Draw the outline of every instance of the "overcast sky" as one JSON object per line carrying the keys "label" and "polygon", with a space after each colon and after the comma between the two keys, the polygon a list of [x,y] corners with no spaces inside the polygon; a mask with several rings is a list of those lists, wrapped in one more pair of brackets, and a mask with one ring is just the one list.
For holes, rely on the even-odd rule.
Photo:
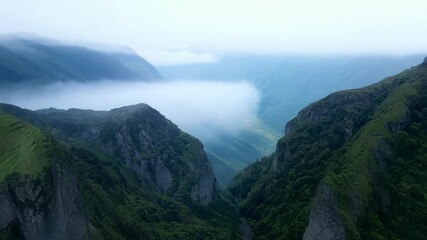
{"label": "overcast sky", "polygon": [[83,42],[97,42],[130,46],[139,53],[158,65],[190,62],[194,61],[205,62],[215,61],[215,55],[225,52],[298,53],[346,54],[383,53],[402,54],[427,52],[427,0],[281,0],[192,0],[120,0],[0,0],[0,32],[31,32],[50,38]]}

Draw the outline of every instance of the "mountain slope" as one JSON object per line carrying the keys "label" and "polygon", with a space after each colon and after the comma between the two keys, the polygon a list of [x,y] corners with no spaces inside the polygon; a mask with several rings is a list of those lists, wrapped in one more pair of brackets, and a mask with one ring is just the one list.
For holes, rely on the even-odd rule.
{"label": "mountain slope", "polygon": [[68,171],[70,162],[70,155],[51,138],[38,129],[17,118],[5,113],[0,110],[0,169],[1,173],[0,186],[0,239],[69,239],[73,238],[82,239],[86,234],[89,226],[77,187],[77,183],[75,175]]}
{"label": "mountain slope", "polygon": [[4,84],[36,82],[47,83],[70,80],[77,81],[89,81],[105,79],[136,79],[148,81],[160,79],[162,77],[153,66],[135,53],[131,51],[120,53],[96,50],[81,46],[73,45],[69,45],[51,40],[39,38],[25,38],[6,35],[0,38],[0,81]]}
{"label": "mountain slope", "polygon": [[[42,132],[17,119],[10,115],[0,112],[0,133],[3,137],[0,140],[1,152],[0,156],[2,160],[0,164],[0,181],[4,181],[7,175],[13,172],[34,176],[41,171],[41,169],[48,164],[42,147],[48,139]],[[28,161],[31,156],[32,160]]]}
{"label": "mountain slope", "polygon": [[426,170],[427,138],[427,59],[424,63],[378,83],[364,88],[334,93],[300,111],[298,115],[286,125],[286,136],[279,141],[275,153],[248,167],[234,181],[231,191],[239,200],[241,213],[252,226],[259,239],[276,239],[281,238],[302,239],[425,239],[427,229],[424,222],[427,217],[427,174]]}
{"label": "mountain slope", "polygon": [[[81,238],[98,239],[229,239],[237,237],[237,219],[235,207],[217,188],[210,165],[200,141],[182,132],[173,124],[155,110],[144,104],[115,109],[108,112],[72,109],[67,111],[52,109],[34,112],[3,104],[0,108],[5,112],[28,121],[54,136],[61,144],[56,143],[61,150],[52,151],[51,156],[63,155],[66,160],[59,158],[56,165],[66,175],[75,176],[75,186],[79,186],[77,196],[81,201],[81,211],[86,214],[88,223],[82,225],[84,230]],[[3,219],[0,213],[0,222],[1,236],[17,235],[28,238],[22,226],[9,218]],[[19,134],[12,125],[3,125],[1,134],[9,134],[14,139]],[[16,170],[8,168],[5,185],[11,186],[14,175],[18,174]],[[48,184],[58,184],[56,179],[37,178],[35,181],[41,185]],[[0,160],[5,156],[11,156],[14,147],[6,146]],[[10,199],[5,191],[0,198]],[[30,128],[37,132],[43,132],[34,127]],[[42,238],[34,237],[36,239],[53,239],[50,237]],[[31,152],[27,160],[35,156]],[[48,228],[46,232],[51,235],[52,230]],[[40,196],[45,197],[45,192],[41,191]],[[30,136],[29,141],[38,139]],[[65,185],[63,191],[69,191]],[[34,218],[31,212],[28,216]],[[8,212],[15,213],[13,209]]]}

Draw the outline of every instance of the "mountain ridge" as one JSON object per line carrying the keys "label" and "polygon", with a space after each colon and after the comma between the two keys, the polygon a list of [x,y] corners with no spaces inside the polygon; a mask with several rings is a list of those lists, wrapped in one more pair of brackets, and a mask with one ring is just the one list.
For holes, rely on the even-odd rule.
{"label": "mountain ridge", "polygon": [[41,83],[51,83],[57,81],[90,81],[106,79],[154,81],[159,80],[163,78],[154,67],[144,59],[132,51],[123,52],[105,51],[95,49],[88,47],[75,44],[67,44],[48,39],[40,38],[33,38],[10,35],[9,37],[0,38],[0,79],[4,84]]}
{"label": "mountain ridge", "polygon": [[[49,227],[66,220],[66,209],[56,208],[62,200],[69,211],[76,210],[76,217],[84,217],[85,221],[81,221],[75,234],[78,239],[108,239],[127,238],[162,239],[166,238],[195,239],[205,238],[216,239],[228,239],[237,237],[237,215],[233,204],[223,192],[217,188],[210,164],[203,150],[203,145],[196,139],[181,131],[171,122],[155,110],[145,104],[140,104],[101,112],[75,109],[65,110],[51,109],[33,112],[10,105],[0,104],[1,114],[8,114],[18,121],[26,121],[26,125],[33,123],[42,131],[51,137],[60,150],[48,154],[59,160],[49,162],[48,167],[56,170],[51,174],[41,170],[35,178],[28,178],[12,169],[3,184],[9,189],[0,193],[0,199],[11,206],[0,211],[0,236],[10,238],[53,239],[60,237],[67,239],[73,238],[68,234],[76,228],[64,225],[56,230]],[[26,218],[9,217],[19,215],[15,206],[18,202],[9,200],[16,198],[6,192],[24,192],[35,204],[22,205],[28,219],[39,219],[32,222],[40,228],[27,224]],[[72,185],[63,185],[64,177],[71,180]],[[53,222],[49,222],[52,214],[57,215]],[[10,151],[14,148],[4,147],[3,152]],[[72,207],[76,200],[78,209]],[[65,197],[74,203],[66,203]],[[38,217],[38,212],[47,218]],[[55,177],[57,171],[62,178]],[[11,129],[2,123],[1,127]],[[48,186],[62,186],[56,189]],[[25,160],[31,161],[32,157]]]}
{"label": "mountain ridge", "polygon": [[[368,87],[334,93],[312,104],[300,111],[296,118],[287,123],[285,136],[278,143],[276,151],[273,155],[255,163],[243,171],[235,180],[230,190],[239,200],[241,213],[248,221],[259,239],[274,239],[278,238],[305,239],[422,239],[427,230],[421,226],[427,205],[422,193],[427,191],[419,183],[425,183],[427,174],[422,170],[426,163],[422,156],[426,154],[427,149],[423,145],[427,140],[423,135],[427,126],[423,118],[427,100],[427,69],[424,63]],[[407,150],[399,145],[412,144],[419,147],[418,151]],[[406,172],[401,172],[403,166],[409,166]],[[400,209],[400,214],[393,209]],[[407,165],[412,162],[415,166]],[[403,188],[405,183],[408,189]]]}

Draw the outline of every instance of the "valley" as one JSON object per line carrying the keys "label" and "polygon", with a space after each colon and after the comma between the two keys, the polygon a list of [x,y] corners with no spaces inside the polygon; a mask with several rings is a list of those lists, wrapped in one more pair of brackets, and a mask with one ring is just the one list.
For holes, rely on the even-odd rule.
{"label": "valley", "polygon": [[[113,52],[87,46],[71,45],[43,38],[29,39],[7,37],[0,40],[0,100],[6,103],[0,103],[0,239],[305,239],[424,239],[427,233],[424,221],[427,217],[427,161],[427,59],[421,55],[389,56],[315,56],[227,55],[213,63],[191,64],[156,68],[130,49]],[[163,112],[143,102],[104,109],[52,108],[68,94],[68,105],[76,104],[79,100],[92,99],[89,105],[142,99],[138,95],[148,95],[155,90],[163,94],[152,97],[154,105],[160,102],[172,105]],[[44,97],[43,108],[28,109],[15,103],[33,104]],[[66,93],[63,88],[77,88]],[[209,93],[214,97],[198,98]],[[186,91],[190,86],[197,90]],[[54,89],[57,95],[49,95]]]}

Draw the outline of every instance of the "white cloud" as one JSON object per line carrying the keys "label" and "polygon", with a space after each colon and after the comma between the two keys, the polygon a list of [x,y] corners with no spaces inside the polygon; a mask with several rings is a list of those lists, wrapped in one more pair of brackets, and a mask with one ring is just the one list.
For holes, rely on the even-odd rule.
{"label": "white cloud", "polygon": [[147,83],[131,81],[103,81],[92,83],[58,83],[39,88],[15,91],[0,92],[0,101],[31,109],[38,109],[51,107],[63,109],[74,108],[104,110],[140,103],[146,103],[156,109],[184,130],[204,140],[208,139],[223,131],[233,132],[245,128],[256,119],[260,94],[255,87],[244,81],[230,83],[203,81],[176,81],[160,83]]}

